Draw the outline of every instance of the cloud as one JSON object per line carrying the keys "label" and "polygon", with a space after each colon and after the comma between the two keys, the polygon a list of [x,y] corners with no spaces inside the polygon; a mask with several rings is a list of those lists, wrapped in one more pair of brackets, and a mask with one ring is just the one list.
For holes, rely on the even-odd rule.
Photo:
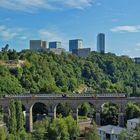
{"label": "cloud", "polygon": [[133,33],[140,32],[140,25],[130,26],[126,25],[124,26],[118,26],[111,29],[112,32],[119,32],[123,33],[128,32]]}
{"label": "cloud", "polygon": [[38,31],[40,38],[41,36],[41,39],[49,41],[47,42],[56,41],[60,41],[62,43],[62,47],[66,49],[68,49],[68,42],[70,37],[69,37],[61,31],[60,31],[57,29],[41,29]]}
{"label": "cloud", "polygon": [[63,7],[67,8],[67,7],[71,8],[84,9],[86,7],[87,7],[91,6],[94,1],[95,0],[0,0],[0,7],[7,9],[14,10],[29,12],[33,12],[34,10],[43,9],[61,9]]}
{"label": "cloud", "polygon": [[[13,27],[8,27],[5,25],[0,25],[0,38],[3,40],[7,40],[5,41],[10,40],[12,40],[14,38],[24,39],[22,38],[23,36],[20,35],[23,34],[24,29],[23,28]],[[23,37],[25,38],[25,36]]]}

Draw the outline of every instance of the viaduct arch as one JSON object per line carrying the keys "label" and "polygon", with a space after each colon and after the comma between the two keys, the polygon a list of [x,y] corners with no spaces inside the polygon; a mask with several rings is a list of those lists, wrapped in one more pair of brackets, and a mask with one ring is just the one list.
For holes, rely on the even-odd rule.
{"label": "viaduct arch", "polygon": [[64,97],[61,95],[52,95],[50,96],[46,94],[43,95],[30,95],[22,96],[24,95],[14,96],[8,96],[1,98],[0,99],[0,104],[3,108],[4,116],[4,121],[7,125],[8,116],[9,112],[9,105],[11,100],[17,100],[17,99],[21,101],[25,108],[26,114],[26,130],[32,133],[33,127],[32,108],[35,103],[42,103],[48,107],[48,116],[55,120],[56,116],[56,106],[60,103],[66,103],[71,107],[73,116],[76,119],[78,119],[78,106],[83,103],[86,102],[93,104],[96,110],[95,120],[97,125],[100,125],[101,121],[100,117],[101,113],[101,105],[107,102],[111,102],[117,105],[119,109],[118,118],[119,126],[123,126],[124,124],[125,111],[125,107],[129,101],[134,102],[140,104],[140,97],[116,97],[110,96],[94,98],[92,95],[79,95]]}

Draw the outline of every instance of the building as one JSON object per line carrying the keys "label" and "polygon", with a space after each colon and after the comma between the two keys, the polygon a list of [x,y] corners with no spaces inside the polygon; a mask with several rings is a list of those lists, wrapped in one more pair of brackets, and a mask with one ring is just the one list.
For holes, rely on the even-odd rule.
{"label": "building", "polygon": [[73,49],[72,51],[72,54],[74,54],[80,57],[84,57],[84,58],[88,56],[90,53],[91,49],[89,48],[81,48],[77,49]]}
{"label": "building", "polygon": [[30,50],[37,51],[43,50],[47,48],[47,42],[46,41],[38,40],[30,40]]}
{"label": "building", "polygon": [[127,128],[128,130],[132,130],[136,128],[140,123],[140,118],[136,118],[128,120],[127,121]]}
{"label": "building", "polygon": [[65,52],[65,49],[63,48],[48,48],[47,51],[49,52],[53,52],[54,54],[58,54],[59,55],[63,52]]}
{"label": "building", "polygon": [[97,36],[97,52],[101,53],[105,53],[105,34],[101,33],[100,32]]}
{"label": "building", "polygon": [[49,42],[49,48],[61,48],[61,42],[56,41],[54,42]]}
{"label": "building", "polygon": [[140,64],[140,57],[136,57],[135,59],[134,57],[134,62],[138,64]]}
{"label": "building", "polygon": [[73,49],[76,49],[83,48],[83,40],[81,39],[75,39],[73,40],[69,40],[69,50],[71,53]]}
{"label": "building", "polygon": [[105,125],[107,126],[103,126],[99,128],[97,128],[100,136],[101,140],[118,140],[118,136],[124,129],[124,128],[112,125]]}

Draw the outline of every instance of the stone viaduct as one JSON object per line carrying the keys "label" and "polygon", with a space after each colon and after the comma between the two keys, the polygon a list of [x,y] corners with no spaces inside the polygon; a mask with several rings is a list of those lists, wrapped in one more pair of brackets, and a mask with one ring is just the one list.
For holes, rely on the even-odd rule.
{"label": "stone viaduct", "polygon": [[95,108],[96,110],[95,121],[97,125],[100,125],[100,115],[101,109],[103,104],[109,102],[116,104],[118,107],[118,123],[121,127],[122,126],[124,125],[125,111],[125,107],[128,102],[135,102],[139,104],[140,104],[140,97],[125,97],[110,95],[97,97],[90,95],[75,95],[71,96],[53,95],[42,94],[44,95],[39,94],[41,95],[28,95],[12,96],[6,96],[2,98],[0,98],[0,105],[2,106],[4,114],[4,119],[5,123],[6,123],[8,119],[9,109],[8,110],[9,106],[11,100],[20,100],[24,106],[26,111],[26,130],[32,132],[33,128],[33,124],[32,109],[35,103],[42,103],[47,106],[48,110],[48,116],[54,118],[56,118],[56,108],[59,103],[66,103],[71,107],[73,116],[76,119],[78,119],[78,106],[85,102],[91,103]]}

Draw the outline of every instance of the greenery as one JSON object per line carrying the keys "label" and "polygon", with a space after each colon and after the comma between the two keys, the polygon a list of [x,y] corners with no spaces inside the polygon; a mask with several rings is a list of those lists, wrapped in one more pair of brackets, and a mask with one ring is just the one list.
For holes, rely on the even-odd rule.
{"label": "greenery", "polygon": [[137,127],[136,130],[127,130],[127,129],[121,132],[121,133],[118,138],[118,140],[140,140],[140,127]]}
{"label": "greenery", "polygon": [[5,128],[0,127],[0,140],[6,140],[6,137]]}
{"label": "greenery", "polygon": [[60,93],[65,92],[69,93],[74,92],[84,92],[84,87],[89,87],[92,89],[92,93],[104,92],[113,93],[120,93],[124,92],[129,94],[132,93],[139,95],[140,91],[140,65],[134,63],[132,59],[131,59],[126,56],[116,56],[110,53],[106,54],[101,54],[93,52],[86,58],[82,58],[69,54],[62,53],[61,55],[56,55],[51,52],[50,53],[46,52],[35,52],[27,50],[24,50],[20,52],[16,52],[15,50],[9,50],[7,46],[0,51],[0,62],[8,62],[7,60],[15,60],[18,64],[18,60],[23,60],[24,64],[20,66],[11,67],[0,63],[0,94],[8,94],[31,93]]}
{"label": "greenery", "polygon": [[93,120],[93,126],[92,127],[86,135],[87,140],[100,140],[100,136],[99,136],[96,126],[96,124]]}
{"label": "greenery", "polygon": [[110,124],[115,125],[119,124],[118,123],[118,109],[117,105],[116,105],[112,103],[108,102],[109,103],[105,103],[102,108],[101,117],[101,124],[104,125]]}

